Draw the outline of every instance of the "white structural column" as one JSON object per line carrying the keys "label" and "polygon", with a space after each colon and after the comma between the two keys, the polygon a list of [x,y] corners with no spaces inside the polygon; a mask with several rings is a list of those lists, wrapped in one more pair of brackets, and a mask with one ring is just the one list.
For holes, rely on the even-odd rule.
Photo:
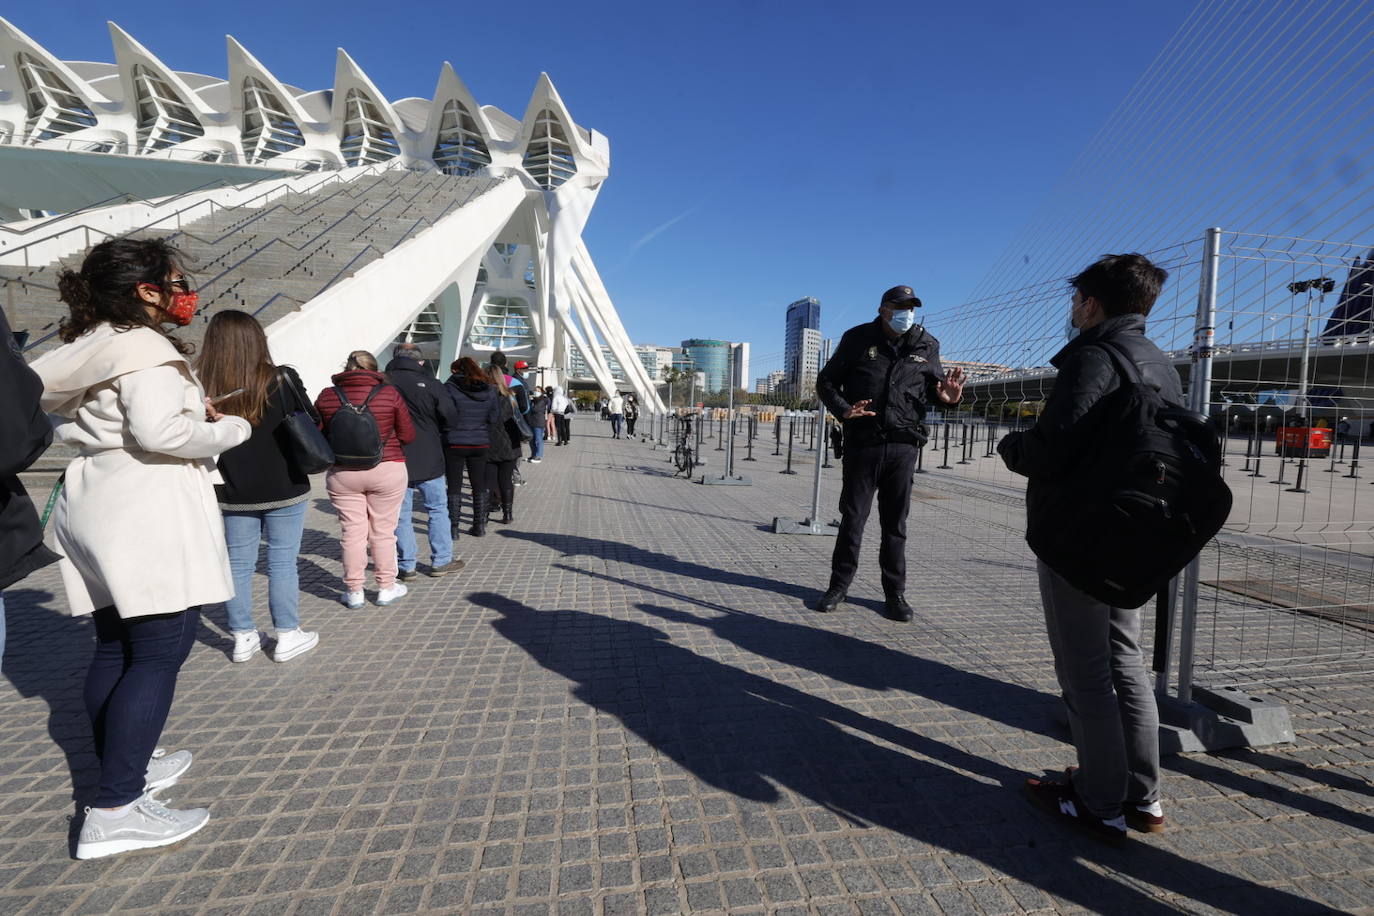
{"label": "white structural column", "polygon": [[586,248],[581,240],[573,256],[569,280],[575,280],[580,284],[585,303],[585,311],[624,371],[627,382],[639,397],[640,403],[654,412],[662,412],[665,408],[654,384],[625,330]]}

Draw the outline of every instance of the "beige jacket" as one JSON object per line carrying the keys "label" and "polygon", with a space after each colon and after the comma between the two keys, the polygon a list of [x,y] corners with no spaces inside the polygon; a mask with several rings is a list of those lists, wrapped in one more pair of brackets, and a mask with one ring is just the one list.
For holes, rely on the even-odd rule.
{"label": "beige jacket", "polygon": [[52,416],[57,440],[75,446],[80,453],[67,468],[64,489],[54,509],[57,546],[65,556],[61,566],[71,614],[80,615],[113,604],[123,618],[169,613],[228,599],[233,592],[222,523],[213,488],[220,479],[212,458],[250,438],[251,425],[238,416],[206,423],[203,392],[188,363],[160,333],[144,328],[121,331],[103,325],[34,361],[32,367],[44,382],[43,408]]}

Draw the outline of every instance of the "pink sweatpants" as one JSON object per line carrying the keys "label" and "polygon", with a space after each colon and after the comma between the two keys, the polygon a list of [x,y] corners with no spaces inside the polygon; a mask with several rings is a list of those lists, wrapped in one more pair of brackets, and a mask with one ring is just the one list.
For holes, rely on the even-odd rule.
{"label": "pink sweatpants", "polygon": [[398,571],[396,538],[395,534],[403,497],[408,493],[408,476],[405,462],[384,461],[376,467],[364,470],[333,469],[327,473],[326,490],[340,520],[344,585],[347,591],[363,591],[367,562],[367,549],[371,548],[376,584],[379,589],[394,585]]}

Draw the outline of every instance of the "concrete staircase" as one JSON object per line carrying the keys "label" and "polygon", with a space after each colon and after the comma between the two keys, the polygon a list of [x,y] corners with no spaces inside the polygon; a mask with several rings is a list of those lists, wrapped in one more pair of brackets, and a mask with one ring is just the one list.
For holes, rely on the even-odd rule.
{"label": "concrete staircase", "polygon": [[[201,296],[199,313],[191,326],[176,332],[183,339],[198,343],[211,316],[220,309],[238,309],[252,313],[266,327],[411,238],[496,185],[500,180],[394,170],[366,175],[310,193],[296,193],[277,198],[269,206],[228,208],[186,225],[168,237],[188,256],[188,272]],[[79,268],[84,252],[38,268],[0,267],[4,306],[14,330],[30,332],[26,355],[31,358],[59,345],[58,324],[68,311],[57,295],[57,278],[61,270]]]}

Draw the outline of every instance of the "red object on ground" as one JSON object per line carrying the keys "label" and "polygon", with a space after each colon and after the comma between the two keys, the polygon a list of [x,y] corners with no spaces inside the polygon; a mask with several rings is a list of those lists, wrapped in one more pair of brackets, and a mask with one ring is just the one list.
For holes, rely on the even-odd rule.
{"label": "red object on ground", "polygon": [[1294,457],[1326,457],[1329,453],[1332,443],[1332,430],[1322,427],[1278,427],[1276,434],[1276,452],[1280,455]]}

